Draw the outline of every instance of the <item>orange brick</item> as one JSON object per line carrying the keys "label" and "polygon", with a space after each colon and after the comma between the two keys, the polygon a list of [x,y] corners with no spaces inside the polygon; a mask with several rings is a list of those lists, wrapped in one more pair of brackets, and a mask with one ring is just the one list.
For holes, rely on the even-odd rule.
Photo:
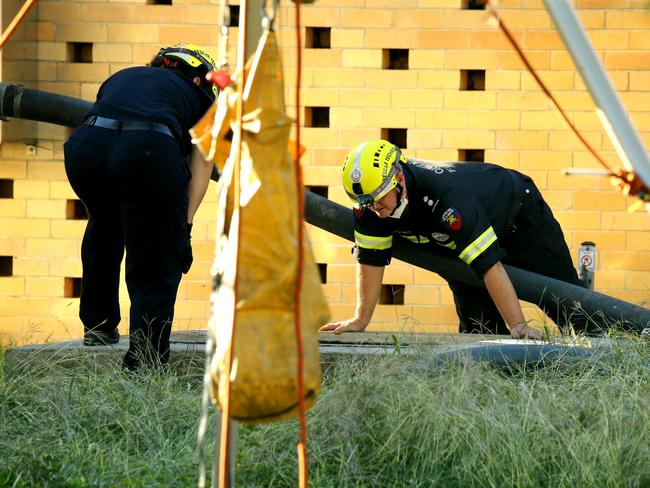
{"label": "orange brick", "polygon": [[646,52],[632,51],[625,51],[621,52],[606,52],[605,55],[604,67],[608,70],[642,70],[647,69],[647,67],[650,63],[650,53]]}
{"label": "orange brick", "polygon": [[82,239],[86,224],[86,220],[52,220],[51,225],[51,236],[54,238],[75,238]]}
{"label": "orange brick", "polygon": [[[153,40],[158,39],[163,42],[171,40],[171,42],[181,42],[180,40],[185,33],[189,36],[184,39],[190,39],[199,44],[207,44],[209,37],[204,34],[205,28],[195,26],[191,27],[179,26],[170,27],[151,24],[124,24],[112,23],[107,25],[107,41],[111,43],[126,43],[149,42]],[[171,29],[178,29],[177,32],[172,32]]]}
{"label": "orange brick", "polygon": [[406,109],[386,111],[388,110],[381,110],[369,109],[365,111],[365,118],[367,126],[382,128],[406,128],[413,127],[415,122],[415,110]]}
{"label": "orange brick", "polygon": [[495,148],[495,135],[493,131],[483,130],[458,130],[453,132],[447,132],[443,133],[442,145],[445,147],[460,148]]}
{"label": "orange brick", "polygon": [[369,29],[366,31],[365,42],[365,46],[369,48],[376,48],[385,49],[389,48],[398,49],[409,49],[416,45],[418,32],[414,31],[401,31],[399,36],[394,36],[395,32],[393,28],[388,29]]}
{"label": "orange brick", "polygon": [[440,292],[438,288],[425,286],[414,286],[405,286],[405,303],[416,305],[435,305],[440,304]]}
{"label": "orange brick", "polygon": [[460,70],[423,70],[418,73],[418,86],[427,89],[452,89],[457,90],[460,85]]}
{"label": "orange brick", "polygon": [[646,213],[634,213],[620,212],[616,213],[612,212],[602,212],[602,225],[604,229],[637,231],[642,230],[650,230],[650,222],[648,221]]}
{"label": "orange brick", "polygon": [[546,132],[542,131],[504,131],[496,134],[496,147],[499,149],[508,149],[512,150],[517,149],[528,149],[537,150],[546,149],[548,146],[548,136]]}
{"label": "orange brick", "polygon": [[366,76],[364,72],[360,70],[342,69],[320,69],[314,72],[314,87],[329,87],[352,88],[356,88],[365,86],[366,80]]}
{"label": "orange brick", "polygon": [[31,256],[38,257],[76,257],[79,252],[79,243],[77,239],[47,239],[31,238],[27,240],[26,253]]}
{"label": "orange brick", "polygon": [[0,277],[0,295],[5,296],[16,296],[20,297],[24,295],[24,289],[25,291],[24,283],[25,279],[21,277],[17,277]]}
{"label": "orange brick", "polygon": [[353,109],[345,108],[332,108],[330,111],[330,122],[333,127],[363,127],[363,110],[360,108]]}
{"label": "orange brick", "polygon": [[4,199],[0,199],[0,217],[10,217],[17,218],[26,216],[26,200],[22,199],[6,199],[2,198]]}
{"label": "orange brick", "polygon": [[413,266],[406,264],[399,264],[393,263],[385,269],[383,284],[396,284],[409,285],[413,283]]}
{"label": "orange brick", "polygon": [[389,105],[395,109],[404,108],[437,109],[443,108],[443,94],[438,90],[411,90],[392,90],[392,103]]}
{"label": "orange brick", "polygon": [[420,30],[425,29],[442,28],[446,25],[445,16],[445,12],[439,9],[426,9],[422,8],[412,9],[399,8],[393,10],[393,18],[392,27],[398,29],[416,29]]}
{"label": "orange brick", "polygon": [[482,129],[495,131],[500,130],[516,130],[520,128],[520,114],[513,111],[473,111],[468,113],[468,128],[473,129]]}
{"label": "orange brick", "polygon": [[454,307],[446,306],[413,306],[413,318],[418,322],[425,324],[447,325],[456,324],[458,323],[458,316]]}
{"label": "orange brick", "polygon": [[424,152],[421,150],[424,148],[439,148],[442,141],[442,133],[439,131],[432,131],[429,129],[410,129],[407,134],[407,144],[409,148],[417,149],[417,151],[414,155],[411,149],[408,154],[415,157],[423,157]]}
{"label": "orange brick", "polygon": [[[107,22],[118,23],[120,22],[137,21],[141,19],[138,17],[134,17],[134,7],[129,5],[101,2],[99,3],[86,3],[81,5],[81,18],[86,23]],[[152,10],[156,8],[152,5]],[[144,12],[138,12],[142,14]]]}
{"label": "orange brick", "polygon": [[478,91],[473,91],[453,92],[449,91],[444,93],[444,107],[451,109],[460,109],[481,110],[492,109],[496,108],[496,98],[495,93]]}
{"label": "orange brick", "polygon": [[355,27],[367,29],[369,25],[375,28],[389,28],[392,23],[392,16],[390,11],[384,9],[364,8],[362,9],[346,9],[341,12],[340,19],[340,27]]}
{"label": "orange brick", "polygon": [[107,33],[107,25],[103,23],[78,22],[74,23],[56,23],[55,39],[61,41],[88,42],[104,42],[108,40]]}
{"label": "orange brick", "polygon": [[[302,61],[304,68],[330,68],[334,66],[346,66],[343,62],[343,55],[348,50],[332,49],[310,49],[304,51]],[[287,60],[284,62],[291,62],[291,60]]]}
{"label": "orange brick", "polygon": [[[7,179],[12,179],[16,180],[25,178],[27,173],[26,169],[27,165],[26,161],[12,161],[4,159],[4,147],[7,143],[2,143],[3,153],[3,160],[0,166],[0,178]],[[14,183],[14,195],[15,193],[15,187],[16,183]]]}
{"label": "orange brick", "polygon": [[415,45],[422,49],[466,49],[470,47],[469,42],[469,32],[447,31],[418,31],[416,34],[416,38]]}
{"label": "orange brick", "polygon": [[337,106],[339,103],[339,91],[334,89],[324,89],[321,88],[317,89],[303,89],[301,93],[301,102],[306,106],[323,106],[328,107]]}
{"label": "orange brick", "polygon": [[427,110],[416,112],[416,127],[421,128],[452,129],[463,129],[468,127],[468,112],[464,110],[459,110],[455,111],[451,110]]}
{"label": "orange brick", "polygon": [[54,296],[58,297],[63,296],[64,288],[63,279],[58,277],[29,277],[25,279],[25,291],[26,295],[35,296]]}
{"label": "orange brick", "polygon": [[361,68],[365,67],[378,68],[382,66],[382,49],[345,49],[342,53],[342,67],[348,67]]}
{"label": "orange brick", "polygon": [[641,11],[617,10],[610,10],[606,12],[606,27],[609,29],[650,29],[650,17],[647,12]]}
{"label": "orange brick", "polygon": [[32,218],[65,218],[65,201],[59,200],[53,200],[29,199],[27,202],[27,217]]}
{"label": "orange brick", "polygon": [[[481,49],[511,49],[511,45],[506,37],[500,31],[489,31],[487,32],[475,31],[470,33],[469,46],[470,48]],[[518,42],[521,45],[522,34],[518,33],[513,33],[513,36]]]}
{"label": "orange brick", "polygon": [[331,48],[361,48],[365,47],[364,43],[365,37],[365,29],[344,29],[332,28],[331,33]]}
{"label": "orange brick", "polygon": [[575,196],[575,208],[578,210],[615,210],[624,211],[626,208],[625,203],[625,196],[619,193],[610,191],[602,191],[598,192],[578,192]]}
{"label": "orange brick", "polygon": [[75,258],[59,259],[52,260],[50,266],[50,276],[57,277],[82,277],[82,267],[80,257]]}
{"label": "orange brick", "polygon": [[571,152],[567,151],[527,151],[526,156],[521,158],[521,167],[523,171],[530,169],[538,169],[557,170],[572,167]]}
{"label": "orange brick", "polygon": [[[435,49],[429,50],[423,49],[421,50],[411,50],[409,53],[409,70],[419,69],[426,70],[421,74],[425,74],[433,70],[442,68],[444,64],[444,52]],[[438,71],[433,74],[442,75]]]}
{"label": "orange brick", "polygon": [[[61,161],[52,162],[38,161],[29,161],[27,165],[27,175],[30,185],[35,183],[35,180],[59,180],[63,181],[67,179],[64,166]],[[42,184],[49,187],[46,181],[39,181],[39,185]]]}

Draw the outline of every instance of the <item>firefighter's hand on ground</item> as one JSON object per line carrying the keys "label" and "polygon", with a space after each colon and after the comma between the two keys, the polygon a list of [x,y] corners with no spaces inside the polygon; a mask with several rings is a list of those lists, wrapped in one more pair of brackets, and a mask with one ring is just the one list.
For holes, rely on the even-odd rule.
{"label": "firefighter's hand on ground", "polygon": [[336,335],[344,332],[363,332],[368,325],[361,322],[361,321],[355,318],[342,321],[328,323],[320,328],[319,331],[333,331]]}
{"label": "firefighter's hand on ground", "polygon": [[511,336],[516,339],[530,339],[539,340],[543,339],[543,333],[536,329],[529,326],[525,323],[521,323],[514,326],[511,330]]}
{"label": "firefighter's hand on ground", "polygon": [[182,271],[185,275],[190,269],[193,262],[193,256],[191,242],[191,236],[192,224],[188,222],[186,233],[186,245],[183,256],[182,261]]}

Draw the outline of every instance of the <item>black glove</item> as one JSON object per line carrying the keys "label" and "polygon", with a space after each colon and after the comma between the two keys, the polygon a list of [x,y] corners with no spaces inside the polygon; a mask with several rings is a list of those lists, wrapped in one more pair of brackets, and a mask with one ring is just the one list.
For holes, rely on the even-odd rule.
{"label": "black glove", "polygon": [[186,231],[186,245],[182,261],[182,271],[185,275],[190,269],[193,262],[193,257],[191,243],[191,237],[192,223],[188,223]]}

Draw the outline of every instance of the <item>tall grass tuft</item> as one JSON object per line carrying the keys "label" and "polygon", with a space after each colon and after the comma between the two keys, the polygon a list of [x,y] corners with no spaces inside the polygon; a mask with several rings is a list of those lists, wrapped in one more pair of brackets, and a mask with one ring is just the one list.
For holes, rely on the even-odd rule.
{"label": "tall grass tuft", "polygon": [[[308,414],[310,479],[312,487],[595,487],[650,487],[650,342],[636,340],[614,341],[613,353],[594,362],[580,360],[539,369],[523,368],[498,369],[484,364],[463,361],[440,368],[429,351],[358,358],[342,357],[326,366],[321,397]],[[55,359],[0,376],[0,487],[196,487],[198,468],[196,444],[201,384],[199,370],[127,375],[114,363],[85,357],[72,366],[68,358]],[[296,443],[299,435],[296,420],[278,423],[241,427],[236,475],[238,487],[295,487],[297,482]],[[0,371],[5,362],[0,348]],[[208,446],[214,446],[214,436],[208,438]]]}

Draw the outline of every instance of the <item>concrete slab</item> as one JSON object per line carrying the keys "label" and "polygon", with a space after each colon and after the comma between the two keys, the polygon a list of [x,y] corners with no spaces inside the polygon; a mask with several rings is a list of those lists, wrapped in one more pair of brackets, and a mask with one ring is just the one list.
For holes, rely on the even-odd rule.
{"label": "concrete slab", "polygon": [[[331,332],[319,333],[319,345],[322,359],[326,361],[339,355],[391,354],[396,352],[413,354],[429,348],[434,355],[449,356],[450,353],[473,349],[472,353],[476,356],[476,349],[504,345],[531,346],[545,344],[539,341],[515,340],[508,336],[382,332],[349,333],[337,335]],[[85,347],[81,340],[76,340],[56,343],[27,345],[10,349],[5,352],[5,369],[9,371],[33,369],[35,365],[57,361],[72,365],[89,360],[119,362],[128,348],[128,337],[123,336],[117,345]],[[174,365],[202,369],[205,363],[205,346],[208,330],[199,330],[180,331],[172,333],[170,363]],[[587,348],[608,348],[608,339],[584,338],[577,343],[555,341],[553,345]]]}

